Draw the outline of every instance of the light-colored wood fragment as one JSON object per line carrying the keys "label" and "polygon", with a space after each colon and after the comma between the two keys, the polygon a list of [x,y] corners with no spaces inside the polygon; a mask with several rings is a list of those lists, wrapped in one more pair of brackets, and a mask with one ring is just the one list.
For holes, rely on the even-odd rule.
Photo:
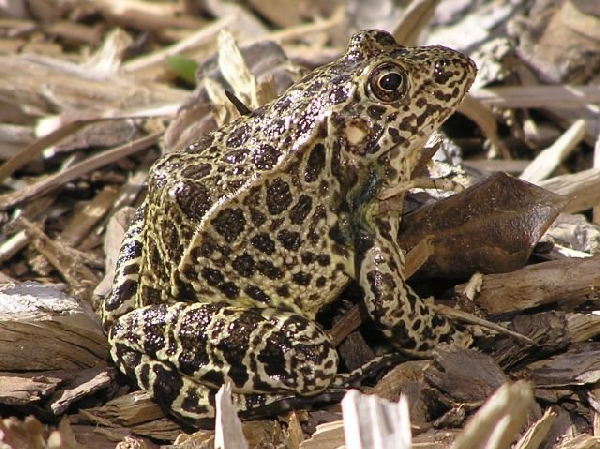
{"label": "light-colored wood fragment", "polygon": [[74,165],[62,171],[44,178],[26,188],[10,194],[0,195],[0,210],[5,210],[29,198],[45,193],[54,189],[93,170],[117,161],[157,143],[160,138],[160,134],[151,134],[119,147],[102,152],[80,163]]}
{"label": "light-colored wood fragment", "polygon": [[93,367],[108,357],[108,346],[105,335],[96,316],[87,304],[74,299],[52,286],[44,286],[32,283],[0,285],[0,341],[12,343],[0,345],[0,371],[24,371],[62,369],[75,369],[83,367]]}
{"label": "light-colored wood fragment", "polygon": [[490,107],[472,96],[469,92],[465,97],[463,101],[459,106],[457,110],[475,122],[479,127],[483,133],[497,150],[506,160],[510,160],[510,153],[503,142],[499,138],[497,134],[497,123],[496,118]]}
{"label": "light-colored wood fragment", "polygon": [[[592,163],[593,168],[600,170],[600,132],[596,139],[594,146],[593,162]],[[600,224],[600,199],[595,205],[592,212],[592,222],[596,224]]]}
{"label": "light-colored wood fragment", "polygon": [[105,261],[105,275],[101,282],[95,287],[94,294],[100,297],[104,297],[110,293],[114,277],[116,264],[118,258],[121,245],[123,238],[135,211],[133,208],[125,208],[116,212],[110,219],[107,226],[104,239]]}
{"label": "light-colored wood fragment", "polygon": [[253,110],[260,106],[257,102],[256,91],[256,80],[250,71],[243,58],[241,52],[230,32],[220,31],[218,39],[218,64],[221,72],[226,80],[233,89],[234,93],[249,109]]}
{"label": "light-colored wood fragment", "polygon": [[488,449],[508,449],[517,436],[526,420],[527,414],[534,402],[532,389],[526,381],[519,381],[513,384],[507,384],[500,388],[480,409],[474,417],[470,419],[462,433],[453,442],[451,449],[478,449],[484,447]]}
{"label": "light-colored wood fragment", "polygon": [[407,449],[411,447],[411,431],[407,399],[402,394],[398,403],[393,403],[373,395],[365,395],[356,390],[349,390],[342,401],[342,407],[344,419],[345,439],[346,449]]}
{"label": "light-colored wood fragment", "polygon": [[215,449],[248,449],[248,444],[243,434],[242,429],[241,422],[233,405],[231,395],[231,383],[227,382],[219,390],[216,395],[215,401],[216,405],[215,430]]}
{"label": "light-colored wood fragment", "polygon": [[52,394],[58,387],[63,379],[49,375],[28,375],[20,374],[0,373],[0,404],[7,406],[22,406],[38,402]]}
{"label": "light-colored wood fragment", "polygon": [[513,331],[502,326],[469,313],[456,308],[449,307],[442,304],[436,304],[432,303],[428,306],[433,309],[435,313],[444,316],[453,320],[458,320],[484,328],[491,330],[500,334],[504,334],[527,343],[530,344],[535,344],[530,338],[526,336]]}
{"label": "light-colored wood fragment", "polygon": [[127,433],[133,433],[137,435],[143,435],[163,440],[173,441],[181,432],[179,425],[170,419],[166,418],[160,407],[153,402],[148,393],[141,391],[136,391],[131,393],[118,397],[101,406],[79,410],[80,420],[94,423],[105,428],[104,432],[112,437],[120,439],[119,430],[122,426],[128,429]]}
{"label": "light-colored wood fragment", "polygon": [[[71,426],[69,418],[63,418],[60,423],[57,430],[53,430],[48,437],[46,444],[46,449],[86,449],[90,446],[86,444],[82,444],[78,442]],[[143,449],[140,447],[136,448],[130,447],[127,449]],[[87,443],[87,441],[82,441],[83,443]]]}
{"label": "light-colored wood fragment", "polygon": [[46,28],[46,32],[63,40],[70,45],[97,45],[102,36],[102,30],[97,27],[93,27],[68,20],[59,20],[52,23]]}
{"label": "light-colored wood fragment", "polygon": [[121,0],[117,2],[110,0],[94,0],[90,2],[112,21],[117,23],[124,27],[150,31],[158,31],[168,28],[174,28],[197,29],[202,27],[203,22],[187,14],[181,14],[181,8],[178,3],[166,2],[151,2],[136,0]]}
{"label": "light-colored wood fragment", "polygon": [[122,69],[124,73],[129,74],[148,75],[148,73],[159,71],[164,71],[166,67],[166,59],[171,56],[178,55],[190,55],[188,54],[202,51],[205,57],[215,48],[218,34],[221,30],[230,28],[231,24],[235,22],[235,17],[231,15],[227,15],[218,19],[209,25],[199,30],[172,46],[166,47],[149,54],[124,63]]}
{"label": "light-colored wood fragment", "polygon": [[521,175],[520,179],[531,182],[538,182],[548,177],[566,158],[576,147],[583,139],[585,135],[585,120],[578,120],[562,135],[558,138],[554,144],[539,153],[537,157],[527,166]]}
{"label": "light-colored wood fragment", "polygon": [[570,438],[566,438],[559,443],[556,447],[556,449],[600,449],[600,437],[585,434],[581,434]]}
{"label": "light-colored wood fragment", "polygon": [[99,193],[81,210],[74,213],[63,229],[59,237],[59,241],[65,245],[76,246],[88,236],[94,226],[101,220],[112,204],[119,193],[119,191],[115,186],[109,185]]}
{"label": "light-colored wood fragment", "polygon": [[595,312],[591,313],[571,313],[567,315],[567,321],[570,338],[572,342],[582,342],[587,341],[600,335],[600,314]]}
{"label": "light-colored wood fragment", "polygon": [[292,411],[287,422],[288,425],[286,430],[284,433],[284,442],[286,449],[299,449],[301,444],[304,440],[304,437],[300,422],[298,415],[295,411]]}
{"label": "light-colored wood fragment", "polygon": [[344,448],[344,421],[340,420],[338,421],[334,421],[318,425],[314,434],[300,445],[300,449],[340,449]]}
{"label": "light-colored wood fragment", "polygon": [[525,433],[514,446],[513,449],[538,449],[542,444],[555,420],[556,415],[549,407],[540,419],[533,423]]}
{"label": "light-colored wood fragment", "polygon": [[537,182],[537,184],[557,194],[563,195],[568,197],[570,201],[566,206],[564,212],[569,213],[578,212],[589,209],[600,204],[600,168],[592,168],[579,172],[555,177]]}
{"label": "light-colored wood fragment", "polygon": [[490,106],[497,106],[507,108],[522,108],[526,107],[530,108],[543,107],[569,108],[580,107],[590,103],[600,103],[600,86],[591,84],[589,85],[539,85],[495,87],[476,90],[472,91],[471,95],[475,98]]}
{"label": "light-colored wood fragment", "polygon": [[97,391],[108,387],[115,377],[116,372],[116,368],[110,368],[100,365],[96,368],[92,368],[84,370],[79,370],[74,373],[74,379],[69,380],[69,384],[65,387],[61,387],[52,397],[46,406],[55,416],[59,416],[66,411],[68,407],[82,398],[90,395]]}
{"label": "light-colored wood fragment", "polygon": [[31,242],[34,248],[47,259],[50,264],[59,271],[65,280],[73,287],[84,287],[98,282],[97,276],[86,264],[92,264],[96,265],[102,262],[94,260],[93,256],[81,252],[48,238],[43,231],[24,217],[18,217],[19,222],[23,223],[27,231],[32,237]]}
{"label": "light-colored wood fragment", "polygon": [[403,45],[410,46],[416,45],[422,30],[430,21],[434,14],[437,0],[417,0],[410,2],[392,32],[392,34],[398,43]]}
{"label": "light-colored wood fragment", "polygon": [[[532,265],[520,270],[508,273],[489,274],[484,276],[482,287],[475,303],[489,315],[518,312],[543,305],[553,303],[562,304],[578,298],[594,297],[600,286],[600,255],[583,259],[564,259]],[[461,293],[464,289],[464,285],[455,286],[455,291]]]}

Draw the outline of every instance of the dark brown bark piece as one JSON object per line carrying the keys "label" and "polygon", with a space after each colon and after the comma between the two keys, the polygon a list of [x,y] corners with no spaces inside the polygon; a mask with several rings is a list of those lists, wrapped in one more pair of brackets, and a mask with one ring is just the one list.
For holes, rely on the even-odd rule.
{"label": "dark brown bark piece", "polygon": [[508,379],[501,369],[491,357],[470,349],[450,346],[438,348],[434,353],[434,362],[425,372],[426,379],[437,388],[459,403],[481,403],[486,399]]}
{"label": "dark brown bark piece", "polygon": [[402,219],[400,244],[407,253],[428,235],[433,235],[434,255],[421,269],[432,277],[458,278],[468,276],[477,270],[486,273],[513,271],[524,266],[536,243],[563,208],[567,200],[535,185],[519,180],[505,173],[499,173],[459,193],[424,207]]}
{"label": "dark brown bark piece", "polygon": [[53,393],[63,381],[62,378],[49,375],[33,374],[0,373],[0,404],[17,406],[23,406],[39,402]]}
{"label": "dark brown bark piece", "polygon": [[600,379],[600,342],[585,342],[571,345],[568,351],[564,353],[547,360],[532,363],[528,367],[531,372],[530,379],[535,383],[536,387],[542,387],[549,388],[554,387],[577,386],[597,383]]}
{"label": "dark brown bark piece", "polygon": [[499,340],[490,354],[499,365],[505,368],[521,361],[528,356],[533,355],[538,358],[554,353],[570,344],[570,335],[566,315],[559,312],[548,312],[532,315],[518,315],[513,318],[509,328],[532,339],[538,346],[532,346],[520,341],[510,338]]}

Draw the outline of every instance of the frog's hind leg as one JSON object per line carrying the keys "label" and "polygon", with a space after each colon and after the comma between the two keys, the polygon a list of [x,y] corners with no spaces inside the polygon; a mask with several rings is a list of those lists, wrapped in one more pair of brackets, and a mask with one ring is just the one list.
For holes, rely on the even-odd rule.
{"label": "frog's hind leg", "polygon": [[149,391],[158,404],[187,421],[198,421],[214,416],[213,393],[226,381],[231,381],[236,406],[241,411],[264,406],[292,395],[312,396],[326,389],[337,372],[337,355],[327,336],[314,322],[296,314],[269,309],[235,307],[223,302],[190,304],[178,302],[170,305],[153,305],[138,309],[118,318],[109,333],[113,358],[124,372],[136,378],[140,386]]}
{"label": "frog's hind leg", "polygon": [[142,254],[142,243],[140,238],[146,206],[145,201],[141,207],[137,210],[125,234],[119,253],[122,257],[119,257],[115,271],[114,286],[110,294],[102,301],[101,308],[102,322],[106,332],[109,329],[118,317],[134,309],[135,307],[135,297],[139,282],[139,270]]}

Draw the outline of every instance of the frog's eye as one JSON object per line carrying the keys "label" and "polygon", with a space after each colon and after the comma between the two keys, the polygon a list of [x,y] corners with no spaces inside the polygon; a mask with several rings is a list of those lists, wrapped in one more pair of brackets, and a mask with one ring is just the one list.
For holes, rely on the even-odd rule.
{"label": "frog's eye", "polygon": [[369,91],[379,100],[388,103],[394,102],[399,100],[405,95],[408,90],[408,82],[404,70],[400,67],[390,62],[386,62],[381,64],[374,69],[369,76]]}

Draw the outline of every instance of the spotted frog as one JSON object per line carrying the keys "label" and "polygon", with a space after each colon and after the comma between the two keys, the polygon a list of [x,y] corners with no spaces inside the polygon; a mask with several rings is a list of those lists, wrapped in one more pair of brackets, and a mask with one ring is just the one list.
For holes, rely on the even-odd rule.
{"label": "spotted frog", "polygon": [[[317,312],[337,298],[343,288],[353,279],[360,285],[370,318],[398,351],[424,358],[440,342],[468,345],[472,336],[433,311],[404,281],[404,255],[397,242],[401,207],[382,207],[382,195],[409,181],[427,137],[453,113],[476,77],[476,64],[463,54],[441,46],[403,47],[388,32],[373,30],[354,33],[343,56],[313,71],[273,101],[203,137],[184,151],[164,154],[150,169],[147,198],[136,213],[122,244],[112,293],[104,300],[102,312],[114,362],[169,413],[194,424],[214,416],[214,394],[226,381],[231,383],[236,407],[242,411],[269,404],[287,396],[310,397],[327,390],[337,373],[338,357],[327,333],[314,321]],[[396,203],[402,205],[403,193],[396,193]]]}

